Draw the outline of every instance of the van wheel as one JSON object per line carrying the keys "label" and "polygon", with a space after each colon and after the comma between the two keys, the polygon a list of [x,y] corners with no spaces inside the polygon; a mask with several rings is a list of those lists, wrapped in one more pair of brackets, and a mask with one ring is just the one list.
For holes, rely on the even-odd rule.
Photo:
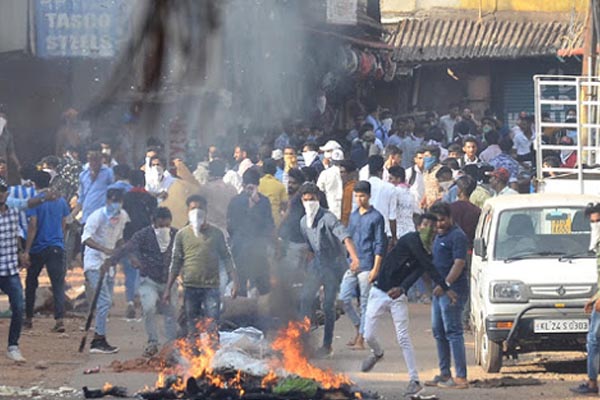
{"label": "van wheel", "polygon": [[479,363],[484,371],[487,373],[495,373],[499,372],[502,366],[502,348],[501,343],[499,343],[489,340],[488,336],[484,328],[479,328],[478,332],[479,356],[480,361]]}

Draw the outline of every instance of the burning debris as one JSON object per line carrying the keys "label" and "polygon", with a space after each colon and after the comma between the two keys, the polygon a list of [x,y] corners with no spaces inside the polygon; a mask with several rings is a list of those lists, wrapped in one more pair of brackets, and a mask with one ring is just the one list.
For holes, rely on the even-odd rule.
{"label": "burning debris", "polygon": [[90,389],[87,387],[83,387],[84,396],[86,399],[90,399],[101,398],[106,396],[110,396],[115,397],[124,398],[128,397],[127,388],[119,386],[114,386],[109,383],[105,383],[101,389]]}
{"label": "burning debris", "polygon": [[[139,397],[149,400],[158,399],[240,399],[248,400],[261,399],[328,399],[332,400],[374,398],[378,396],[368,393],[364,393],[354,386],[347,376],[311,365],[303,353],[302,339],[309,332],[310,322],[306,319],[300,322],[290,322],[288,326],[280,332],[270,346],[269,353],[265,358],[260,344],[263,334],[255,330],[246,336],[244,349],[226,344],[217,350],[215,337],[211,335],[202,335],[193,342],[182,340],[177,343],[180,359],[178,365],[166,368],[160,373],[155,388],[147,388],[138,393]],[[255,358],[250,353],[258,354],[260,359]]]}

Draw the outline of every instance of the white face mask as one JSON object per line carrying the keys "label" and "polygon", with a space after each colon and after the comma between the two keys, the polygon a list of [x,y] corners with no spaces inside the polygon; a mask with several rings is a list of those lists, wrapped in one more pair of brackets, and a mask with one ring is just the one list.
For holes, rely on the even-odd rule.
{"label": "white face mask", "polygon": [[387,118],[382,120],[383,129],[386,131],[388,131],[391,129],[393,122],[392,118]]}
{"label": "white face mask", "polygon": [[170,228],[168,227],[163,227],[159,228],[154,228],[154,230],[159,247],[161,252],[164,253],[167,249],[169,246],[171,239],[171,235]]}
{"label": "white face mask", "polygon": [[111,149],[109,148],[103,148],[101,151],[102,154],[109,156],[111,155]]}
{"label": "white face mask", "polygon": [[193,229],[196,236],[198,236],[200,232],[200,230],[202,226],[205,222],[206,214],[205,210],[199,209],[192,209],[188,214],[188,218],[189,222]]}
{"label": "white face mask", "polygon": [[308,152],[303,152],[302,155],[304,159],[305,164],[307,167],[311,165],[316,158],[318,157],[318,153],[315,151],[306,151]]}
{"label": "white face mask", "polygon": [[158,190],[164,174],[162,167],[158,166],[154,166],[146,169],[146,179],[147,185],[151,190]]}
{"label": "white face mask", "polygon": [[309,228],[313,226],[314,220],[319,210],[320,206],[319,201],[313,200],[309,200],[311,201],[303,201],[303,205],[305,210],[307,227],[309,227]]}
{"label": "white face mask", "polygon": [[589,250],[591,251],[595,251],[597,246],[600,241],[600,221],[591,223],[590,222],[591,230],[590,245]]}
{"label": "white face mask", "polygon": [[49,169],[43,169],[43,173],[44,172],[48,173],[51,177],[51,182],[56,177],[57,173],[56,171]]}

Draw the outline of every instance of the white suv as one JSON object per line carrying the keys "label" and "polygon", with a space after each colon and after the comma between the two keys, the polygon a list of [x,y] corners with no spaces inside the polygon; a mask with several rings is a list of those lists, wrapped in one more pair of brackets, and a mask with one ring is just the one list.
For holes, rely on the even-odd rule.
{"label": "white suv", "polygon": [[498,196],[489,200],[484,205],[477,228],[471,267],[470,287],[471,301],[471,321],[475,334],[476,361],[487,372],[497,372],[501,369],[503,356],[517,357],[520,352],[547,351],[584,350],[590,317],[583,312],[584,303],[597,291],[597,269],[595,256],[587,251],[590,240],[590,224],[584,213],[587,203],[599,201],[597,196],[579,195],[534,194]]}

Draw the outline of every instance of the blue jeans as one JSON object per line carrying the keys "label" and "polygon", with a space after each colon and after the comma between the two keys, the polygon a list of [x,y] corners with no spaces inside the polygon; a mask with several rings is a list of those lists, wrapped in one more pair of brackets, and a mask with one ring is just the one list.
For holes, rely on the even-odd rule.
{"label": "blue jeans", "polygon": [[177,284],[173,285],[170,295],[170,304],[166,304],[162,303],[161,298],[166,288],[166,283],[158,283],[147,277],[141,277],[139,290],[145,328],[148,336],[148,342],[157,344],[159,340],[158,330],[156,324],[156,316],[159,311],[164,315],[164,327],[165,335],[168,341],[176,339],[176,309],[178,294]]}
{"label": "blue jeans", "polygon": [[590,380],[597,380],[598,376],[598,371],[600,360],[600,345],[599,341],[600,329],[600,315],[594,308],[591,315],[589,330],[587,336],[587,373]]}
{"label": "blue jeans", "polygon": [[[101,336],[106,336],[106,324],[109,311],[112,305],[112,298],[114,290],[114,275],[107,273],[102,284],[101,289],[96,306],[95,327],[95,333]],[[88,292],[88,298],[91,303],[100,277],[100,270],[89,270],[84,273],[86,281],[86,289]]]}
{"label": "blue jeans", "polygon": [[462,315],[467,295],[463,293],[459,293],[457,302],[453,305],[447,295],[439,297],[433,296],[432,307],[432,325],[433,335],[436,341],[440,372],[441,376],[447,377],[452,376],[450,371],[451,355],[453,356],[456,372],[456,376],[460,378],[467,378],[466,353],[463,332]]}
{"label": "blue jeans", "polygon": [[325,317],[323,347],[331,347],[332,345],[336,313],[335,308],[335,303],[337,294],[340,284],[343,271],[340,267],[333,265],[321,266],[319,262],[313,260],[309,269],[306,280],[303,287],[301,298],[301,314],[304,316],[312,316],[315,297],[320,287],[324,286],[324,298],[322,306]]}
{"label": "blue jeans", "polygon": [[129,259],[126,256],[121,262],[123,267],[123,271],[125,276],[125,285],[126,301],[129,302],[134,302],[135,296],[138,292],[140,283],[140,277],[139,270],[133,267]]}
{"label": "blue jeans", "polygon": [[[370,271],[362,271],[357,274],[352,273],[352,271],[347,270],[343,277],[340,287],[340,292],[339,299],[342,301],[344,310],[346,314],[350,319],[355,327],[359,327],[359,332],[362,336],[364,334],[366,310],[371,286],[369,282],[369,277]],[[360,316],[358,313],[353,304],[353,299],[357,298],[357,292],[360,299]]]}
{"label": "blue jeans", "polygon": [[51,284],[54,301],[54,318],[58,320],[64,318],[65,288],[64,290],[66,270],[65,259],[65,253],[63,249],[55,246],[51,246],[38,253],[33,253],[30,255],[31,259],[31,265],[27,270],[25,294],[26,296],[26,317],[30,319],[33,318],[36,295],[36,291],[38,287],[38,278],[45,265]]}
{"label": "blue jeans", "polygon": [[23,320],[23,310],[24,306],[23,301],[23,290],[19,275],[17,274],[10,276],[4,276],[0,277],[0,290],[6,294],[9,298],[11,313],[12,311],[11,321],[9,329],[8,346],[18,346]]}
{"label": "blue jeans", "polygon": [[195,336],[199,334],[197,325],[205,320],[208,323],[207,330],[213,333],[218,333],[218,321],[220,314],[220,292],[219,288],[202,288],[184,287],[184,307],[186,315],[187,327],[189,336]]}

